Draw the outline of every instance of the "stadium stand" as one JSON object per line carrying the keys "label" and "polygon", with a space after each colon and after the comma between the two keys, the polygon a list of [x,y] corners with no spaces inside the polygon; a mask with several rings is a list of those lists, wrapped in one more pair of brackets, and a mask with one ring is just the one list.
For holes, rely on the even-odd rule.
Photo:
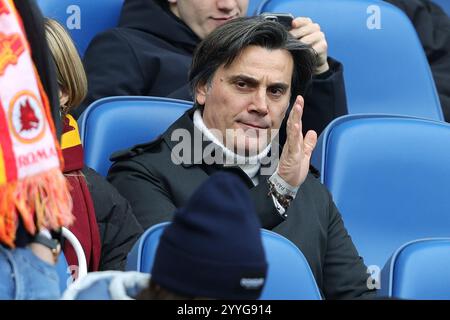
{"label": "stadium stand", "polygon": [[360,255],[364,257],[366,265],[374,265],[381,269],[391,255],[398,247],[406,242],[421,238],[450,236],[450,199],[448,192],[450,185],[450,150],[447,146],[450,139],[450,125],[442,122],[408,117],[381,115],[348,115],[333,121],[324,131],[313,154],[312,163],[321,173],[321,182],[326,185],[342,215],[346,226]]}
{"label": "stadium stand", "polygon": [[[279,299],[290,300],[318,300],[322,298],[311,270],[305,258],[298,248],[291,242],[283,236],[267,230],[262,229],[261,233],[264,246],[269,267],[265,286],[260,299],[265,300],[275,300]],[[156,225],[150,228],[143,234],[130,253],[127,260],[127,271],[131,271],[150,272],[158,244],[161,235],[168,223],[164,222]]]}
{"label": "stadium stand", "polygon": [[259,8],[259,12],[289,12],[296,16],[308,16],[320,24],[327,37],[330,56],[338,59],[343,63],[349,113],[384,113],[408,115],[438,120],[443,120],[442,111],[436,89],[427,60],[417,35],[409,19],[400,9],[386,2],[371,0],[265,0]]}
{"label": "stadium stand", "polygon": [[69,32],[78,50],[81,57],[82,57],[91,40],[97,33],[116,26],[118,22],[121,8],[124,0],[36,0],[44,16],[52,18],[61,23]]}
{"label": "stadium stand", "polygon": [[383,269],[382,276],[383,283],[379,292],[380,296],[404,299],[437,300],[450,300],[450,238],[443,238],[441,239],[423,239],[410,242],[402,246],[397,250]]}
{"label": "stadium stand", "polygon": [[153,97],[121,96],[100,99],[89,106],[78,120],[81,138],[84,149],[85,164],[105,177],[111,164],[109,157],[114,152],[131,147],[136,144],[147,142],[155,138],[166,130],[169,126],[173,122],[189,108],[193,106],[191,102],[167,98]]}

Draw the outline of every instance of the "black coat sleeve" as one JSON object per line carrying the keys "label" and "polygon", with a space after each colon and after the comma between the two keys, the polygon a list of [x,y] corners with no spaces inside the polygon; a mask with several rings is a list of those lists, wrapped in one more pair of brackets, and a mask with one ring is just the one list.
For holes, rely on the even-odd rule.
{"label": "black coat sleeve", "polygon": [[367,284],[370,280],[366,267],[363,260],[359,255],[344,225],[342,218],[330,196],[329,209],[329,223],[327,232],[328,236],[324,261],[323,274],[324,285],[323,289],[326,299],[339,299],[374,298],[376,294],[375,290],[370,290]]}
{"label": "black coat sleeve", "polygon": [[343,67],[341,63],[329,57],[328,61],[330,69],[323,74],[314,76],[309,87],[306,92],[305,97],[305,109],[303,117],[304,129],[306,133],[309,130],[314,130],[319,135],[328,124],[337,117],[344,115],[348,113],[347,104],[343,74]]}
{"label": "black coat sleeve", "polygon": [[450,19],[444,11],[440,7],[429,0],[384,0],[403,10],[412,22],[415,28],[425,52],[434,78],[446,122],[450,122]]}
{"label": "black coat sleeve", "polygon": [[[304,95],[305,105],[302,121],[304,135],[309,130],[314,130],[319,135],[331,121],[338,117],[348,113],[347,104],[343,74],[343,67],[341,63],[329,57],[328,61],[330,69],[323,74],[314,76]],[[286,140],[286,130],[287,118],[293,106],[290,106],[280,129],[280,144],[283,145]]]}
{"label": "black coat sleeve", "polygon": [[86,168],[83,169],[93,201],[97,222],[99,228],[102,247],[101,251],[100,270],[124,270],[127,256],[136,241],[143,232],[143,230],[137,221],[127,200],[109,183],[92,169]]}
{"label": "black coat sleeve", "polygon": [[250,195],[254,202],[256,211],[260,219],[261,226],[266,229],[272,229],[284,220],[276,209],[272,198],[269,194],[269,187],[267,181],[268,177],[263,179],[258,185],[250,189]]}
{"label": "black coat sleeve", "polygon": [[153,71],[147,64],[145,68],[141,66],[126,38],[122,33],[120,29],[113,29],[100,34],[95,37],[90,44],[85,54],[83,61],[88,81],[88,94],[83,104],[74,111],[74,116],[77,117],[93,102],[101,98],[110,96],[133,95],[145,95],[147,91],[147,87],[151,84],[144,73],[152,74]]}
{"label": "black coat sleeve", "polygon": [[158,223],[172,220],[173,214],[176,210],[176,206],[167,191],[167,188],[163,185],[161,177],[157,177],[145,167],[138,162],[131,159],[115,162],[108,173],[108,179],[117,189],[130,203],[133,209],[134,214],[144,230]]}
{"label": "black coat sleeve", "polygon": [[252,200],[255,206],[255,210],[259,218],[262,228],[271,230],[282,222],[285,221],[284,220],[276,208],[274,204],[272,196],[269,193],[269,189],[268,180],[270,176],[266,175],[259,175],[259,182],[255,187],[252,181],[247,175],[244,171],[239,168],[235,167],[221,167],[221,170],[224,170],[237,176],[249,187],[249,193]]}

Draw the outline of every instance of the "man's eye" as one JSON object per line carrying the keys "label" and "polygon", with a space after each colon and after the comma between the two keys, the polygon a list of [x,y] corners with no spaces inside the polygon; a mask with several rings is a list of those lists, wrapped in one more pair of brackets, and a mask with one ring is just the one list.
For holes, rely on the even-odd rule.
{"label": "man's eye", "polygon": [[240,88],[246,88],[247,86],[247,84],[246,83],[242,81],[238,81],[237,83],[236,81],[236,86]]}
{"label": "man's eye", "polygon": [[270,89],[269,90],[271,95],[276,96],[281,96],[284,92],[285,91],[279,88],[272,88]]}

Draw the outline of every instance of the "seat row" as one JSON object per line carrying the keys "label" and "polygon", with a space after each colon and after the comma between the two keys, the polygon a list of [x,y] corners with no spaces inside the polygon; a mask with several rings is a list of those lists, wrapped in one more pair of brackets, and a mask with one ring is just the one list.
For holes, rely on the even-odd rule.
{"label": "seat row", "polygon": [[[450,238],[430,238],[412,241],[403,245],[394,252],[382,271],[381,278],[381,283],[377,284],[368,280],[368,285],[378,289],[378,297],[383,298],[410,299],[430,299],[445,300],[450,299]],[[260,300],[320,300],[322,297],[306,259],[294,244],[282,236],[270,231],[262,229],[261,233],[269,269],[264,287]],[[145,232],[128,256],[127,271],[133,271],[148,272],[152,267],[160,237],[168,223],[162,223],[152,227]]]}

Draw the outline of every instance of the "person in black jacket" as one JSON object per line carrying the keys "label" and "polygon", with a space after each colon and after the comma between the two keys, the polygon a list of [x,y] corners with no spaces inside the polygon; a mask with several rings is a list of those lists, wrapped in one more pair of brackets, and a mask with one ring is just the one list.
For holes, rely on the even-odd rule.
{"label": "person in black jacket", "polygon": [[[343,224],[342,218],[325,187],[309,171],[310,157],[317,141],[317,134],[313,131],[302,134],[303,93],[314,69],[316,57],[311,47],[296,40],[281,24],[256,18],[237,18],[216,29],[199,45],[193,58],[190,74],[190,81],[196,104],[179,119],[157,140],[115,154],[108,178],[129,201],[138,220],[144,228],[172,219],[175,210],[185,205],[195,190],[214,172],[226,170],[240,178],[248,187],[262,226],[285,236],[301,249],[308,261],[324,297],[331,299],[347,299],[373,296],[373,291],[368,289],[369,277],[362,259],[358,254]],[[276,132],[287,112],[290,101],[295,101],[287,121],[287,139],[278,162],[278,146],[276,142]]]}
{"label": "person in black jacket", "polygon": [[384,0],[398,7],[404,11],[414,25],[427,57],[439,95],[444,117],[447,122],[450,122],[450,19],[444,11],[440,7],[429,0]]}
{"label": "person in black jacket", "polygon": [[[71,194],[74,201],[73,212],[76,221],[69,229],[73,232],[80,242],[84,250],[88,266],[88,271],[107,270],[124,270],[127,256],[135,242],[143,231],[136,219],[129,204],[109,182],[92,169],[84,166],[83,157],[83,151],[76,122],[68,113],[84,99],[87,89],[87,82],[82,63],[75,47],[69,35],[57,21],[50,19],[45,19],[46,38],[49,45],[51,56],[56,66],[60,100],[57,108],[62,114],[64,121],[63,133],[61,146],[65,163],[64,173],[72,188]],[[63,249],[69,265],[77,263],[77,258],[71,247],[67,245]]]}
{"label": "person in black jacket", "polygon": [[[248,0],[227,1],[207,0],[198,1],[186,0],[182,1],[162,0],[125,0],[118,27],[97,35],[90,44],[84,56],[84,61],[89,83],[89,91],[83,107],[76,110],[74,114],[76,118],[92,102],[102,97],[120,95],[139,95],[158,96],[192,100],[192,96],[188,85],[188,71],[194,50],[200,40],[220,24],[239,16],[245,16],[247,10]],[[304,117],[305,129],[313,129],[319,134],[330,121],[339,116],[347,113],[347,108],[343,76],[343,68],[341,64],[327,56],[327,44],[318,24],[313,23],[309,18],[296,18],[291,33],[304,42],[311,45],[319,54],[319,62],[309,89],[305,97],[306,105]]]}

